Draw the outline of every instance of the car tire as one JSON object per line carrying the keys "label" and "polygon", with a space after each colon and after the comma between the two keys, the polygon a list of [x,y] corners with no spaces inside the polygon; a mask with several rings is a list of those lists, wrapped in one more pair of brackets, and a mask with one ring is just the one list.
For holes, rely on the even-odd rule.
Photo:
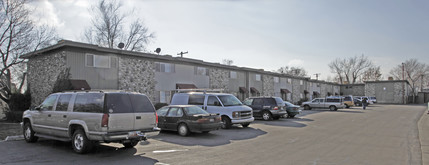
{"label": "car tire", "polygon": [[36,133],[33,131],[30,123],[28,122],[27,121],[24,125],[23,133],[25,141],[29,143],[33,143],[37,141],[38,139],[38,137],[33,135]]}
{"label": "car tire", "polygon": [[262,116],[263,120],[268,121],[268,120],[272,120],[273,118],[270,112],[267,111],[263,111]]}
{"label": "car tire", "polygon": [[86,136],[85,132],[81,129],[77,129],[73,134],[72,139],[72,146],[75,152],[82,154],[86,153],[92,149],[93,145],[93,144]]}
{"label": "car tire", "polygon": [[311,107],[308,105],[304,105],[304,110],[311,110]]}
{"label": "car tire", "polygon": [[294,118],[296,116],[294,115],[288,115],[288,118]]}
{"label": "car tire", "polygon": [[223,122],[222,127],[224,129],[230,129],[232,126],[231,121],[228,117],[224,116],[222,116],[222,124]]}
{"label": "car tire", "polygon": [[177,129],[178,130],[178,134],[182,136],[186,136],[189,135],[190,132],[186,124],[183,123],[179,124],[179,125]]}
{"label": "car tire", "polygon": [[243,128],[247,128],[250,124],[251,123],[244,123],[246,124],[241,124]]}
{"label": "car tire", "polygon": [[336,111],[337,109],[338,108],[332,105],[328,108],[332,111]]}
{"label": "car tire", "polygon": [[123,144],[125,148],[132,148],[138,144],[139,142],[139,140],[134,140],[129,142],[123,143],[121,144]]}

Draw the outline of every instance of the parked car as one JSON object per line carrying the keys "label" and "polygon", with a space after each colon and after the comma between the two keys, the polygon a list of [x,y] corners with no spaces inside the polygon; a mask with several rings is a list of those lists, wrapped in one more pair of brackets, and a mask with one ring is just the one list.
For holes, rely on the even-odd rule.
{"label": "parked car", "polygon": [[376,97],[372,96],[368,98],[370,99],[369,100],[373,103],[377,103]]}
{"label": "parked car", "polygon": [[287,101],[284,101],[286,107],[287,115],[288,118],[293,118],[301,112],[300,106],[295,105]]}
{"label": "parked car", "polygon": [[183,93],[175,93],[172,98],[171,105],[195,105],[205,110],[210,113],[220,114],[222,122],[223,123],[222,128],[226,129],[230,128],[234,124],[240,124],[244,127],[249,127],[250,123],[254,121],[251,108],[242,104],[241,101],[231,94],[221,93],[207,93],[207,91],[199,92],[193,92],[193,89],[188,91],[179,91]]}
{"label": "parked car", "polygon": [[356,97],[353,98],[355,106],[362,106],[362,100]]}
{"label": "parked car", "polygon": [[374,102],[369,98],[371,97],[365,96],[358,96],[354,97],[357,98],[362,101],[365,97],[366,98],[368,102],[368,104],[374,104]]}
{"label": "parked car", "polygon": [[337,111],[335,110],[343,108],[345,107],[342,97],[328,97],[326,98],[316,98],[311,101],[305,102],[302,103],[302,107],[303,106],[305,110],[310,110],[313,108],[328,108],[332,111]]}
{"label": "parked car", "polygon": [[193,105],[173,105],[169,106],[165,106],[157,110],[158,118],[159,124],[158,122],[158,127],[162,130],[168,130],[177,131],[179,135],[183,136],[187,136],[190,132],[197,132],[208,133],[209,131],[218,130],[222,125],[221,117],[216,114],[211,114],[197,106]]}
{"label": "parked car", "polygon": [[243,101],[244,104],[252,108],[254,117],[262,117],[263,120],[271,120],[275,119],[276,120],[283,116],[287,114],[285,104],[281,98],[279,97],[265,97],[261,96],[263,97],[250,97]]}
{"label": "parked car", "polygon": [[349,96],[343,96],[343,101],[346,108],[350,108],[350,107],[354,106],[354,102],[353,97],[352,95],[347,95]]}
{"label": "parked car", "polygon": [[71,141],[74,151],[78,153],[85,153],[91,150],[96,142],[116,142],[121,143],[127,148],[134,147],[141,140],[146,140],[145,132],[150,132],[156,130],[157,118],[154,107],[146,95],[137,93],[122,92],[90,91],[84,91],[82,92],[75,92],[55,93],[48,96],[42,104],[23,113],[23,121],[21,124],[23,128],[24,139],[28,142],[36,142],[40,137],[64,141]]}

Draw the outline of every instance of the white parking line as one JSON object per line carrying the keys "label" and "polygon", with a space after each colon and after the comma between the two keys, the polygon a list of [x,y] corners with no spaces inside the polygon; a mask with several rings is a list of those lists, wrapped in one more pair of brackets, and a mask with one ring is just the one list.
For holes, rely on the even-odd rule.
{"label": "white parking line", "polygon": [[188,149],[184,149],[186,150],[163,150],[153,151],[153,153],[168,153],[177,152],[184,151],[188,151]]}

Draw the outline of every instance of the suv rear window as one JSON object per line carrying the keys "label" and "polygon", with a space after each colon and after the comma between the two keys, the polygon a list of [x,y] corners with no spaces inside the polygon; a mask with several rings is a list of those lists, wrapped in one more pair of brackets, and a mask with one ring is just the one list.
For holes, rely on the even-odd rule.
{"label": "suv rear window", "polygon": [[76,102],[75,100],[73,111],[76,112],[85,112],[98,113],[102,113],[103,111],[103,93],[78,93],[76,96]]}
{"label": "suv rear window", "polygon": [[265,101],[265,105],[270,106],[276,106],[277,105],[275,100],[272,98],[268,98],[264,99]]}
{"label": "suv rear window", "polygon": [[352,100],[351,97],[347,96],[348,97],[344,97],[344,101],[351,101]]}
{"label": "suv rear window", "polygon": [[132,113],[134,112],[132,108],[133,108],[129,97],[128,94],[116,93],[109,93],[107,94],[106,95],[106,107],[109,113]]}
{"label": "suv rear window", "polygon": [[150,101],[147,96],[139,94],[129,94],[132,104],[133,108],[135,112],[155,112],[155,108],[154,107]]}
{"label": "suv rear window", "polygon": [[204,95],[189,95],[189,99],[188,104],[193,105],[204,105],[204,101],[205,97]]}

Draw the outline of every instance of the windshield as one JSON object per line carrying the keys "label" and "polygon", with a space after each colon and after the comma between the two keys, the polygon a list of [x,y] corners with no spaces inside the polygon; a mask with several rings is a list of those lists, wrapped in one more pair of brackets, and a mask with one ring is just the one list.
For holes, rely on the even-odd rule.
{"label": "windshield", "polygon": [[193,106],[189,107],[183,108],[186,114],[190,116],[192,115],[199,114],[207,114],[209,113],[199,107],[195,106]]}
{"label": "windshield", "polygon": [[231,95],[221,95],[223,96],[218,96],[218,97],[222,102],[224,106],[237,106],[242,105],[241,101],[236,98],[235,96]]}

